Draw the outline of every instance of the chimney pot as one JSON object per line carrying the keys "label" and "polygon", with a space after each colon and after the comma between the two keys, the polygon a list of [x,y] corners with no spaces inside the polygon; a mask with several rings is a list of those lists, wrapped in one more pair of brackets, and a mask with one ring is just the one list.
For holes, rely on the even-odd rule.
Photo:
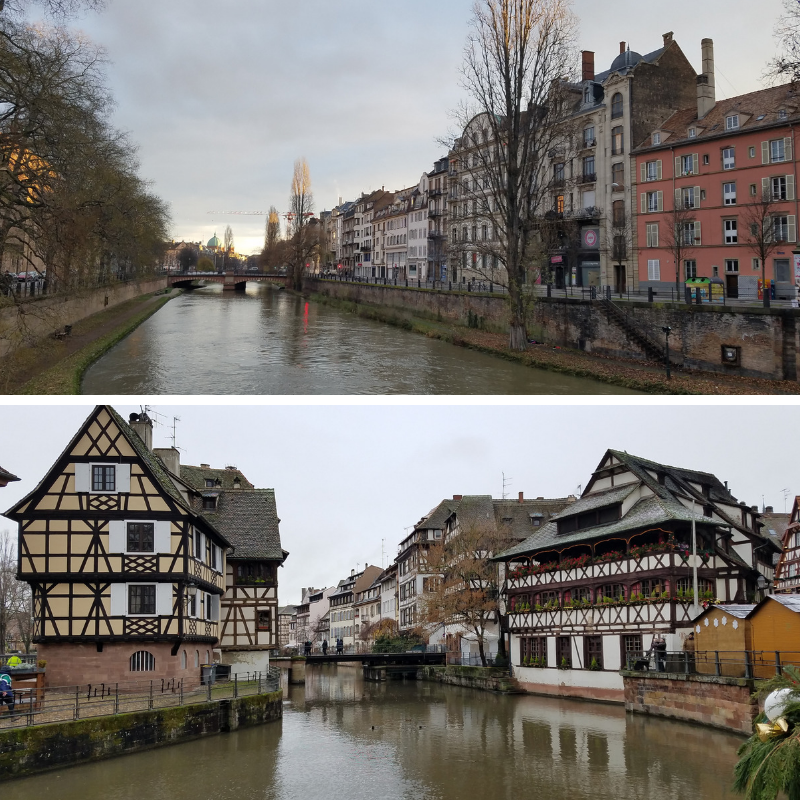
{"label": "chimney pot", "polygon": [[770,513],[768,514],[774,513],[774,509],[773,506],[766,506],[765,513]]}
{"label": "chimney pot", "polygon": [[663,40],[665,48],[671,41],[673,41],[674,32],[670,32],[663,34]]}
{"label": "chimney pot", "polygon": [[152,421],[146,413],[142,413],[137,415],[131,415],[131,420],[130,424],[132,428],[143,442],[148,450],[152,450],[152,442],[153,426]]}
{"label": "chimney pot", "polygon": [[620,42],[620,54],[624,54],[626,51],[626,42],[622,41],[624,42]]}
{"label": "chimney pot", "polygon": [[524,498],[524,492],[520,491],[518,497],[520,503],[523,502]]}
{"label": "chimney pot", "polygon": [[582,51],[582,81],[594,81],[595,75],[595,55],[593,51]]}
{"label": "chimney pot", "polygon": [[463,498],[463,496],[461,495],[453,495],[453,500],[457,501],[461,501]]}
{"label": "chimney pot", "polygon": [[697,96],[698,120],[703,119],[716,105],[715,90],[715,74],[713,40],[706,38],[701,41],[702,53],[702,72],[697,79]]}
{"label": "chimney pot", "polygon": [[208,469],[210,468],[210,465],[205,463],[201,463],[201,468]]}

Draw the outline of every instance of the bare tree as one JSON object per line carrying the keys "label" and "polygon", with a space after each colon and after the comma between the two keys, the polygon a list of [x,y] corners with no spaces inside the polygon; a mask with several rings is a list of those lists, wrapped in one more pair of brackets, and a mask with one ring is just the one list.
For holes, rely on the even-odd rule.
{"label": "bare tree", "polygon": [[290,200],[290,225],[289,271],[292,287],[295,291],[302,291],[304,273],[308,262],[317,252],[319,245],[319,234],[318,227],[309,224],[313,215],[313,198],[309,168],[305,158],[295,161]]}
{"label": "bare tree", "polygon": [[667,216],[666,230],[663,231],[663,241],[661,246],[671,254],[675,267],[675,280],[676,292],[680,293],[680,270],[683,263],[694,250],[696,243],[696,230],[695,226],[696,216],[693,209],[687,207],[676,199],[673,209]]}
{"label": "bare tree", "polygon": [[483,667],[488,665],[486,647],[489,628],[499,621],[498,593],[499,587],[497,566],[489,559],[495,554],[501,552],[508,543],[492,525],[477,523],[461,527],[457,534],[450,536],[447,541],[433,545],[428,549],[426,571],[440,576],[427,578],[420,606],[423,626],[428,630],[434,630],[442,626],[452,626],[475,634]]}
{"label": "bare tree", "polygon": [[27,584],[16,580],[17,566],[17,557],[16,538],[7,530],[0,533],[0,646],[5,650],[7,640],[10,627],[14,621],[25,617],[29,611],[30,595]]}
{"label": "bare tree", "polygon": [[569,0],[476,0],[462,71],[462,84],[469,98],[455,116],[463,133],[453,149],[459,172],[457,208],[471,217],[464,237],[452,215],[450,221],[464,245],[462,252],[471,252],[474,265],[502,268],[510,302],[510,347],[516,350],[527,349],[527,313],[529,301],[524,288],[530,274],[543,254],[537,231],[540,220],[553,204],[552,159],[562,153],[566,159],[575,136],[567,120],[574,99],[565,80],[569,65],[577,62],[573,51],[577,24]]}
{"label": "bare tree", "polygon": [[778,247],[788,239],[788,231],[783,231],[780,224],[775,221],[780,218],[779,211],[782,200],[776,199],[772,186],[768,184],[762,187],[762,191],[748,203],[742,206],[741,222],[745,230],[745,241],[750,249],[759,260],[763,278],[766,283],[766,268],[769,257]]}
{"label": "bare tree", "polygon": [[779,54],[768,63],[765,73],[765,77],[769,82],[778,83],[785,81],[796,82],[800,77],[800,2],[796,0],[783,0],[784,13],[779,19],[773,32],[778,46]]}
{"label": "bare tree", "polygon": [[37,6],[44,10],[46,14],[55,19],[64,19],[74,15],[83,10],[96,10],[104,7],[106,0],[0,0],[0,13],[20,15],[26,12],[29,8]]}

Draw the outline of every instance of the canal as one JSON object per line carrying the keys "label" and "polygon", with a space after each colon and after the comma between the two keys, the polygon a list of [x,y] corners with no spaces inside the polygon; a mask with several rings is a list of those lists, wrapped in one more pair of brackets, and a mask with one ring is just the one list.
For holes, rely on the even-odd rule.
{"label": "canal", "polygon": [[7,783],[7,796],[57,798],[61,800],[311,800],[330,797],[351,800],[462,800],[473,797],[518,800],[718,800],[735,797],[729,790],[740,737],[697,726],[627,713],[617,706],[528,696],[501,696],[472,690],[413,681],[364,683],[357,668],[334,666],[308,669],[306,686],[288,689],[282,722]]}
{"label": "canal", "polygon": [[81,392],[92,395],[317,395],[416,394],[425,395],[632,394],[636,392],[589,379],[536,370],[356,316],[328,306],[315,304],[263,284],[249,284],[246,292],[223,292],[219,284],[187,293],[170,302],[86,371]]}

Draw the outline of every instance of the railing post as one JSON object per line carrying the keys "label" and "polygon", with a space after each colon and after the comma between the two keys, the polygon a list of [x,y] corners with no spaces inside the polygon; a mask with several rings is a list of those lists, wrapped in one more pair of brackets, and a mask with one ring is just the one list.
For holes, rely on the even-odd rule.
{"label": "railing post", "polygon": [[149,700],[149,705],[148,707],[151,711],[153,708],[153,682],[151,679],[150,683]]}
{"label": "railing post", "polygon": [[781,663],[780,654],[778,651],[775,651],[775,659],[776,675],[782,675],[782,667]]}
{"label": "railing post", "polygon": [[79,720],[79,687],[76,687],[75,700],[74,720]]}
{"label": "railing post", "polygon": [[689,662],[688,653],[684,651],[683,655],[684,665],[684,674],[689,674]]}
{"label": "railing post", "polygon": [[234,698],[238,698],[238,674],[237,674],[235,675],[234,676]]}
{"label": "railing post", "polygon": [[715,650],[715,672],[716,676],[721,676],[721,668],[719,656],[719,652]]}
{"label": "railing post", "polygon": [[752,679],[753,675],[751,655],[750,651],[745,651],[745,677],[748,679]]}
{"label": "railing post", "polygon": [[210,702],[212,698],[210,675],[206,682],[207,690],[207,698],[208,702]]}
{"label": "railing post", "polygon": [[179,686],[179,705],[182,706],[183,704],[183,677],[180,681]]}
{"label": "railing post", "polygon": [[117,682],[115,685],[115,696],[114,713],[115,715],[119,713],[119,686]]}

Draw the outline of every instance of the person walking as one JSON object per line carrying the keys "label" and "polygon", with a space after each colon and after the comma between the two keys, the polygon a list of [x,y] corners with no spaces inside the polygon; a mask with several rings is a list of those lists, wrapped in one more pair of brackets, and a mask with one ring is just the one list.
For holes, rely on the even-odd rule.
{"label": "person walking", "polygon": [[12,716],[14,713],[15,703],[15,699],[10,676],[6,674],[0,674],[0,707],[3,703],[8,706],[9,712]]}
{"label": "person walking", "polygon": [[327,639],[324,639],[322,645],[322,651],[324,656],[328,655],[327,654],[328,648],[328,644]]}
{"label": "person walking", "polygon": [[655,655],[657,671],[662,672],[666,671],[666,655],[667,645],[663,635],[659,633],[653,640],[652,647]]}
{"label": "person walking", "polygon": [[310,640],[306,640],[304,647],[305,654],[306,656],[310,656],[312,647]]}

